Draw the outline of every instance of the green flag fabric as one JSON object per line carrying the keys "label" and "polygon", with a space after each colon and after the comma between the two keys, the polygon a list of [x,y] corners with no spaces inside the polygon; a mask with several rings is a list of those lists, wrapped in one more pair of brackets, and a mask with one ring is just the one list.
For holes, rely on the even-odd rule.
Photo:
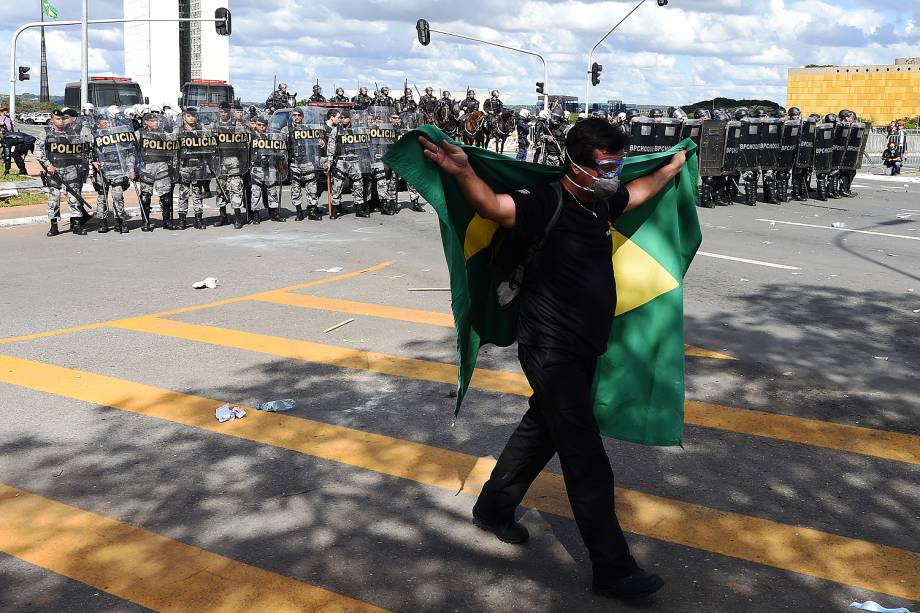
{"label": "green flag fabric", "polygon": [[52,19],[56,19],[60,16],[57,10],[48,0],[41,0],[41,12],[46,15]]}
{"label": "green flag fabric", "polygon": [[[624,183],[655,171],[680,150],[688,151],[688,161],[680,174],[648,202],[622,215],[614,224],[612,261],[617,289],[616,312],[606,352],[599,360],[593,387],[594,411],[602,434],[622,440],[649,445],[680,445],[683,431],[684,379],[683,309],[682,280],[702,240],[696,209],[698,166],[694,144],[689,138],[669,151],[627,158],[620,179]],[[423,135],[438,144],[445,140],[463,146],[473,169],[498,194],[547,184],[562,177],[562,168],[518,161],[498,153],[457,143],[433,126],[426,125],[405,135],[382,159],[417,189],[439,215],[441,237],[450,276],[453,315],[457,332],[458,380],[456,412],[460,407],[474,372],[480,346],[488,344],[507,347],[516,340],[516,322],[513,314],[500,309],[489,272],[490,243],[498,225],[479,216],[465,200],[454,178],[425,157],[417,136]]]}

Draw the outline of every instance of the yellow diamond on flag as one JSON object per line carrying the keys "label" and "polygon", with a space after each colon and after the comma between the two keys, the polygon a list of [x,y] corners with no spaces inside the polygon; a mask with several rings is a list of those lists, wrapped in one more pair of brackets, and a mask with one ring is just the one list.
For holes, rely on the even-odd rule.
{"label": "yellow diamond on flag", "polygon": [[467,261],[474,255],[490,245],[493,237],[499,226],[496,222],[480,217],[479,214],[475,214],[467,228],[464,239],[464,256]]}
{"label": "yellow diamond on flag", "polygon": [[615,316],[621,315],[637,308],[678,287],[679,283],[661,264],[635,243],[614,229],[613,234],[613,263],[617,295]]}

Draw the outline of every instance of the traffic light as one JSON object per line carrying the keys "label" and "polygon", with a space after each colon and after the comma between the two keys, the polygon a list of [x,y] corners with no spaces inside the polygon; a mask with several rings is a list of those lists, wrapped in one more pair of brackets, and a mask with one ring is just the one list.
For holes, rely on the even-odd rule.
{"label": "traffic light", "polygon": [[215,28],[218,35],[227,36],[231,35],[231,13],[226,7],[220,7],[215,10]]}
{"label": "traffic light", "polygon": [[26,66],[18,66],[18,81],[25,81],[30,79],[29,70],[30,72],[30,67]]}
{"label": "traffic light", "polygon": [[545,83],[543,82],[536,82],[536,93],[541,94],[541,95],[545,93],[544,91],[544,87]]}
{"label": "traffic light", "polygon": [[424,19],[419,19],[416,24],[417,33],[419,42],[424,46],[427,46],[430,42],[430,34],[429,23]]}
{"label": "traffic light", "polygon": [[602,65],[594,62],[591,68],[591,82],[593,86],[599,85],[600,80],[600,74],[602,70]]}

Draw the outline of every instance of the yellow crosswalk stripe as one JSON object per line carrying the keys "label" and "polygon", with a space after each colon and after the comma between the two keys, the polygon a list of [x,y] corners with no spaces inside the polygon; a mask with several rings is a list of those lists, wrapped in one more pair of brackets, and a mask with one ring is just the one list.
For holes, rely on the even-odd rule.
{"label": "yellow crosswalk stripe", "polygon": [[[452,313],[429,311],[324,297],[292,293],[285,291],[275,290],[250,296],[251,300],[288,306],[345,313],[355,315],[369,316],[394,320],[451,328],[455,327]],[[724,360],[736,360],[727,354],[685,344],[685,355],[693,357],[700,357]]]}
{"label": "yellow crosswalk stripe", "polygon": [[148,608],[160,611],[206,611],[236,613],[243,611],[262,611],[269,613],[284,611],[368,612],[385,610],[352,598],[161,536],[142,528],[71,506],[0,483],[0,551]]}
{"label": "yellow crosswalk stripe", "polygon": [[[250,351],[273,356],[440,383],[455,384],[457,380],[457,367],[449,364],[229,329],[188,323],[153,317],[139,317],[109,323],[111,327]],[[920,436],[808,419],[696,401],[685,401],[685,423],[693,425],[741,433],[915,464],[920,464]],[[476,369],[470,386],[478,390],[527,396],[532,392],[522,374],[486,369]]]}
{"label": "yellow crosswalk stripe", "polygon": [[[0,382],[80,400],[286,449],[450,491],[476,496],[494,465],[494,460],[288,415],[251,410],[245,419],[219,424],[214,418],[214,408],[223,401],[175,392],[112,377],[0,355]],[[920,599],[920,557],[918,553],[815,530],[619,488],[616,493],[618,513],[625,530],[645,536],[869,590],[911,599]],[[572,517],[561,475],[544,472],[538,477],[524,502],[527,506],[565,517]]]}

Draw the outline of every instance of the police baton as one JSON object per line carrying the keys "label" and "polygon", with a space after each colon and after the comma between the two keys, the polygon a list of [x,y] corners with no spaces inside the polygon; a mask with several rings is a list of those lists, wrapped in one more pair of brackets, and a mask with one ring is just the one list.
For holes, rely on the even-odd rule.
{"label": "police baton", "polygon": [[47,184],[48,180],[55,179],[59,188],[63,187],[67,193],[74,197],[83,207],[91,208],[91,206],[83,199],[81,194],[72,189],[67,182],[66,182],[56,174],[52,174],[48,172],[48,168],[46,164],[35,158],[43,169],[41,175],[43,179],[43,183]]}

